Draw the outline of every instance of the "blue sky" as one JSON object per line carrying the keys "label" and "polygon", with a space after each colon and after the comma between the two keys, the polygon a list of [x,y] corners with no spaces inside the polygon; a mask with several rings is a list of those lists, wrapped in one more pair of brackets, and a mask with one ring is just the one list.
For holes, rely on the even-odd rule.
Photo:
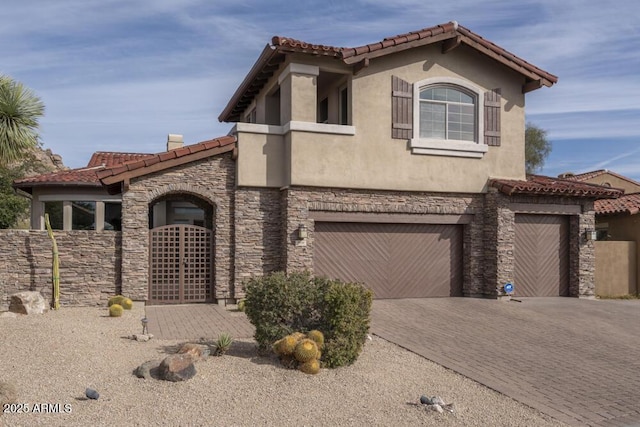
{"label": "blue sky", "polygon": [[547,130],[554,147],[541,173],[553,175],[568,171],[576,173],[603,168],[640,180],[640,2],[600,0],[484,0],[436,1],[412,0],[298,1],[134,0],[21,0],[2,4],[3,24],[0,28],[0,73],[9,75],[33,89],[46,104],[46,117],[40,122],[43,145],[62,156],[66,166],[83,167],[94,151],[160,152],[165,148],[167,133],[183,134],[188,144],[227,134],[232,125],[218,122],[217,117],[272,35],[281,35],[318,43],[341,46],[354,46],[377,41],[389,36],[455,20],[475,32],[549,72],[559,76],[559,84],[527,94],[527,120]]}

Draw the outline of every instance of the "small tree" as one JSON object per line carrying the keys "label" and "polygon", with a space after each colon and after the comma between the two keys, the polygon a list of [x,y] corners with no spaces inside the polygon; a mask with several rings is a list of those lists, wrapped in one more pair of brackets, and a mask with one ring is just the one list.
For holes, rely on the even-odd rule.
{"label": "small tree", "polygon": [[22,84],[5,75],[0,75],[0,165],[6,165],[21,159],[29,149],[34,148],[38,145],[38,137],[39,120],[44,114],[44,105],[38,96]]}
{"label": "small tree", "polygon": [[538,127],[533,124],[528,122],[526,125],[525,138],[525,165],[527,173],[534,173],[542,168],[547,157],[550,153],[552,148],[551,143],[547,138],[547,131]]}
{"label": "small tree", "polygon": [[29,203],[28,199],[16,194],[12,187],[13,180],[23,177],[21,168],[11,168],[6,166],[0,165],[0,229],[13,228],[19,220],[26,217],[28,211]]}

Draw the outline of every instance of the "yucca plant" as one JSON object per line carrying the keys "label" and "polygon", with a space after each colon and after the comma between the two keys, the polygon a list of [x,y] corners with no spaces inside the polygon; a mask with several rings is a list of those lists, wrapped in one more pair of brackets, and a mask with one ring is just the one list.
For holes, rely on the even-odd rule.
{"label": "yucca plant", "polygon": [[221,333],[215,343],[216,348],[214,354],[217,356],[221,356],[225,354],[229,349],[233,343],[233,339],[230,334],[226,333]]}

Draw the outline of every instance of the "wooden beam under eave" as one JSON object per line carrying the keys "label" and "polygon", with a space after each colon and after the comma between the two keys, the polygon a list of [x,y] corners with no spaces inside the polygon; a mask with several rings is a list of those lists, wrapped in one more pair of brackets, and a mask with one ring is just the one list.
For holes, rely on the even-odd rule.
{"label": "wooden beam under eave", "polygon": [[541,78],[540,80],[536,80],[530,81],[526,83],[522,86],[522,93],[525,94],[532,91],[536,90],[542,87],[543,85]]}
{"label": "wooden beam under eave", "polygon": [[403,43],[374,51],[357,55],[344,59],[344,62],[349,65],[352,65],[366,58],[372,59],[390,54],[399,52],[417,47],[436,43],[451,38],[455,36],[455,31],[450,32],[446,32],[435,36],[427,37],[409,42]]}
{"label": "wooden beam under eave", "polygon": [[353,65],[353,74],[356,75],[365,68],[369,66],[370,62],[369,58],[364,58],[364,59]]}
{"label": "wooden beam under eave", "polygon": [[445,54],[453,50],[458,47],[461,43],[461,36],[457,36],[457,37],[449,39],[444,41],[442,45],[442,54]]}

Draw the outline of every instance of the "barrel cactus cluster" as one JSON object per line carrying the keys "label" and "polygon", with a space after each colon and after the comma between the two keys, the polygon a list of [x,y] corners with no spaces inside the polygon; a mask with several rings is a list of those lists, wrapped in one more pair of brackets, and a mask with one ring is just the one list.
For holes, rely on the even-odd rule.
{"label": "barrel cactus cluster", "polygon": [[133,308],[133,303],[131,299],[121,295],[112,296],[108,301],[109,315],[112,317],[118,317],[122,316],[124,310],[129,310]]}
{"label": "barrel cactus cluster", "polygon": [[310,374],[317,374],[320,370],[321,351],[324,345],[324,335],[319,330],[313,330],[306,334],[298,332],[288,335],[273,344],[273,350],[278,356],[283,366],[291,369],[296,368],[305,373]]}

